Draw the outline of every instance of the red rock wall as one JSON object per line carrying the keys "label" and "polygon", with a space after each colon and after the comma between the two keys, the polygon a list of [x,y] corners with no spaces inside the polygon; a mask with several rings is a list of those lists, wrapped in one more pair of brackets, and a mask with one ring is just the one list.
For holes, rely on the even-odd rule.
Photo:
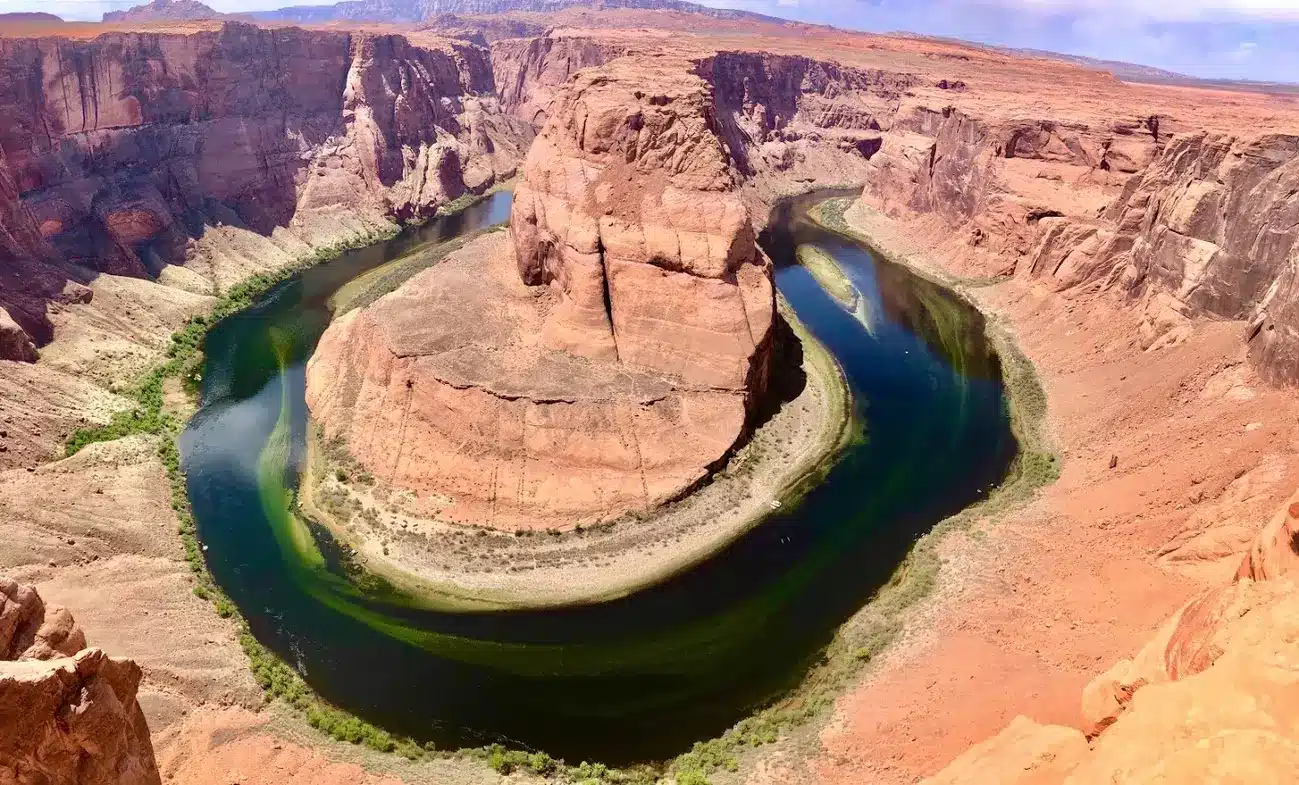
{"label": "red rock wall", "polygon": [[739,181],[716,129],[712,90],[680,63],[665,64],[627,58],[578,74],[554,103],[550,117],[530,151],[516,195],[511,223],[520,275],[527,284],[549,284],[562,293],[561,302],[546,322],[543,338],[553,348],[667,374],[704,389],[757,392],[765,387],[774,305],[770,268],[757,250],[748,210],[735,192]]}
{"label": "red rock wall", "polygon": [[404,37],[259,27],[231,22],[220,30],[187,34],[110,33],[88,40],[0,39],[0,305],[41,344],[51,337],[43,306],[68,276],[33,261],[66,261],[86,271],[145,276],[164,263],[183,263],[188,242],[214,224],[240,225],[263,235],[331,210],[347,210],[381,220],[429,215],[440,205],[511,174],[523,156],[532,129],[497,110],[490,57],[484,48],[430,38],[417,45]]}
{"label": "red rock wall", "polygon": [[1165,117],[1123,118],[1102,123],[1009,120],[942,105],[930,96],[903,100],[892,117],[883,117],[881,148],[871,159],[862,202],[895,217],[931,216],[943,220],[958,238],[951,249],[955,257],[983,257],[983,273],[1012,272],[1044,278],[1057,291],[1085,285],[1117,287],[1144,302],[1147,318],[1141,339],[1150,346],[1187,318],[1202,316],[1251,320],[1250,353],[1265,377],[1278,382],[1299,382],[1299,282],[1295,273],[1299,218],[1299,136],[1281,134],[1236,136],[1201,132],[1174,133]]}
{"label": "red rock wall", "polygon": [[145,718],[135,698],[143,672],[130,660],[109,657],[97,649],[86,649],[85,636],[64,608],[46,607],[34,589],[0,577],[0,729],[0,781],[17,785],[36,785],[40,783],[75,783],[79,785],[157,785],[160,780]]}

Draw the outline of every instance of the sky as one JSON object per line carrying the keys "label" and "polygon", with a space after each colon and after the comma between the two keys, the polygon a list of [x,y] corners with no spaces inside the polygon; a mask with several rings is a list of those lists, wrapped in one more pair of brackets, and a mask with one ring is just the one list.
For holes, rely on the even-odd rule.
{"label": "sky", "polygon": [[[1202,77],[1299,82],[1299,0],[698,0],[705,5],[744,9],[776,16],[876,32],[906,31],[923,34],[956,37],[985,43],[1041,49],[1144,64]],[[129,7],[145,0],[0,0],[0,11],[46,11],[70,19],[98,20],[104,11]],[[252,11],[306,3],[302,0],[204,0],[218,11]],[[312,4],[324,4],[333,0],[312,0]]]}

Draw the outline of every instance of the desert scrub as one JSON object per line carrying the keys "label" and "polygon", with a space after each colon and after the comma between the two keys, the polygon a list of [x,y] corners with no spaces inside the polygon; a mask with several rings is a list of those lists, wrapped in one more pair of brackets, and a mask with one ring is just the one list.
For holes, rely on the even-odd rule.
{"label": "desert scrub", "polygon": [[195,395],[201,382],[202,342],[207,330],[219,320],[248,307],[259,296],[307,267],[335,257],[346,250],[372,243],[396,233],[395,228],[322,249],[277,272],[254,275],[222,294],[211,314],[193,316],[170,338],[165,360],[143,374],[124,394],[135,404],[131,409],[115,413],[107,424],[73,431],[64,446],[68,457],[93,444],[145,433],[158,439],[157,453],[164,467],[170,487],[170,506],[178,519],[178,533],[194,583],[192,594],[211,603],[218,617],[238,620],[240,645],[249,660],[251,670],[267,701],[279,699],[300,712],[308,723],[335,739],[367,746],[382,752],[397,751],[409,758],[423,757],[425,751],[409,739],[395,739],[384,731],[333,707],[317,697],[294,670],[256,640],[231,599],[215,583],[204,561],[176,442],[183,424],[164,410],[163,383],[167,378],[181,377],[187,391]]}

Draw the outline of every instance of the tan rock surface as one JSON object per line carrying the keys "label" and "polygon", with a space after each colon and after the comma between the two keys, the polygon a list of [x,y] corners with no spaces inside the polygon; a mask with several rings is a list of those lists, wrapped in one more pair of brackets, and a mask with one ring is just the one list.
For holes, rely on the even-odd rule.
{"label": "tan rock surface", "polygon": [[[1233,173],[1204,157],[1185,172],[1162,161],[1169,185],[1150,179],[1152,202],[1163,204],[1147,227],[1126,182],[1143,180],[1179,133],[1294,131],[1294,107],[1265,95],[1119,84],[1107,75],[947,43],[805,29],[785,34],[730,27],[722,32],[690,18],[637,15],[634,27],[670,23],[671,34],[603,30],[594,39],[653,39],[655,46],[703,58],[720,49],[836,61],[905,80],[907,94],[884,98],[856,157],[834,157],[851,180],[865,170],[867,154],[887,162],[903,187],[892,196],[898,220],[943,268],[976,276],[1032,269],[1032,274],[979,292],[980,304],[1003,314],[1017,330],[1050,389],[1053,421],[1066,451],[1064,479],[1016,519],[989,527],[986,542],[950,546],[947,556],[970,578],[969,594],[952,588],[928,612],[942,642],[928,649],[911,640],[898,650],[906,671],[884,670],[843,703],[819,767],[826,781],[915,781],[1022,713],[1053,723],[1076,723],[1079,690],[1111,662],[1140,649],[1155,627],[1200,591],[1201,570],[1164,573],[1156,562],[1187,554],[1212,573],[1262,520],[1249,511],[1296,484],[1293,394],[1262,385],[1236,347],[1245,333],[1243,322],[1204,323],[1196,309],[1216,306],[1220,282],[1245,292],[1246,312],[1256,281],[1231,282],[1219,264],[1231,230],[1205,222],[1214,181]],[[20,485],[26,467],[54,453],[62,437],[83,418],[102,420],[124,401],[72,374],[36,365],[0,363],[1,459],[15,492],[39,498],[36,487]],[[43,259],[77,237],[84,214],[115,225],[123,237],[168,224],[132,210],[157,203],[148,190],[130,193],[124,208],[88,213],[79,195],[42,200],[38,219],[18,195],[33,186],[13,177],[13,160],[0,164],[0,288],[13,293],[15,280],[33,288],[35,301],[54,304],[68,281],[48,278]],[[763,166],[780,172],[776,182],[829,183],[837,170],[816,160],[828,129],[810,125],[812,116],[829,124],[862,98],[844,99],[836,81],[822,112],[804,114],[809,124],[790,128],[801,107],[749,99],[742,87],[772,68],[770,57],[746,57],[750,80],[729,86],[738,98],[722,116],[758,171],[743,186],[748,190],[762,180]],[[235,227],[229,212],[207,228],[185,263],[222,289],[254,272],[285,265],[315,245],[365,234],[379,224],[349,208],[298,210],[293,225],[265,232]],[[116,561],[120,589],[108,599],[93,564],[67,569],[65,536],[20,538],[24,570],[96,603],[103,628],[114,629],[116,610],[143,608],[133,587],[134,564]],[[1145,302],[1113,289],[1107,232],[1149,242]],[[1262,367],[1285,368],[1285,286],[1262,286],[1265,313],[1253,341]],[[933,195],[978,182],[972,216],[916,216],[900,195],[938,183]],[[343,164],[351,153],[324,160],[312,197],[321,206],[354,204],[358,178]],[[935,173],[907,151],[930,143],[910,136],[896,156],[887,136],[904,133],[936,140],[934,150],[955,164]],[[403,194],[439,193],[415,181],[442,171],[428,155],[438,143],[416,138],[412,149],[426,148],[417,178],[400,186]],[[958,149],[963,133],[1007,143],[1011,159]],[[554,85],[568,78],[579,64],[597,65],[578,56],[555,58],[545,67]],[[1236,497],[1222,491],[1271,460],[1281,467]],[[185,603],[184,564],[151,560]],[[55,33],[68,41],[93,41],[105,28],[62,24]],[[619,27],[617,14],[581,11],[570,20],[595,27]],[[10,300],[0,304],[41,344],[50,338]],[[166,335],[133,336],[140,360],[158,351]],[[164,33],[219,35],[220,26],[196,22]],[[195,634],[216,623],[203,607],[183,629]],[[1285,200],[1250,202],[1259,216],[1280,215]],[[110,369],[114,361],[70,350],[87,368]],[[164,493],[148,516],[169,531]],[[213,684],[237,682],[238,668],[213,669]],[[1287,535],[1275,527],[1268,549],[1281,556]],[[261,194],[256,180],[238,181],[232,192]],[[102,521],[106,505],[90,503],[79,512]],[[240,655],[230,641],[207,645],[211,651]],[[1204,752],[1177,752],[1202,771]],[[256,158],[215,148],[218,161]],[[61,316],[76,321],[84,304],[69,305]],[[1258,139],[1237,140],[1227,146],[1247,152]],[[1122,222],[1101,208],[1125,204]],[[1235,733],[1234,749],[1250,749],[1251,740]],[[169,643],[169,625],[156,631],[155,643]],[[401,145],[383,141],[376,160]],[[1274,192],[1269,181],[1242,194]],[[104,106],[103,118],[130,117]],[[197,756],[189,771],[208,771]]]}

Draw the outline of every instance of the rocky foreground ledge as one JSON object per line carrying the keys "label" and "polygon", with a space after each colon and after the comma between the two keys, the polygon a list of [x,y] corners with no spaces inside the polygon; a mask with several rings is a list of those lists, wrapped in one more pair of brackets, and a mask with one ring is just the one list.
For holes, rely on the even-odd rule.
{"label": "rocky foreground ledge", "polygon": [[110,657],[98,649],[86,648],[86,637],[65,608],[45,605],[35,589],[0,577],[0,729],[0,782],[22,785],[48,783],[78,783],[82,785],[158,785],[160,778],[145,718],[135,697],[143,674],[134,661]]}

